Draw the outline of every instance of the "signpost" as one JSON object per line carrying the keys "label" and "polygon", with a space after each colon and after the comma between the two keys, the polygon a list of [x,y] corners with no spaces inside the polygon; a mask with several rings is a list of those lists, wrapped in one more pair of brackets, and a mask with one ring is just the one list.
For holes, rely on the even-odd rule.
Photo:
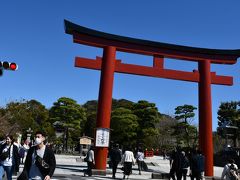
{"label": "signpost", "polygon": [[98,147],[109,147],[110,131],[109,129],[105,128],[98,128],[96,131],[96,139],[95,146]]}

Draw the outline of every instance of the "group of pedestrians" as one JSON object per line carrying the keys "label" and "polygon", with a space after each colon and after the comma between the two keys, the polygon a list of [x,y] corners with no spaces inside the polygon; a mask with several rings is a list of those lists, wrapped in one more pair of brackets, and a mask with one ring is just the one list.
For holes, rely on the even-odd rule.
{"label": "group of pedestrians", "polygon": [[[45,138],[46,137],[44,132],[42,131],[37,131],[35,134],[35,141],[33,146],[28,150],[23,170],[17,179],[20,180],[50,180],[54,172],[56,167],[56,163],[55,156],[51,148],[50,148],[44,144]],[[5,171],[7,176],[7,180],[12,180],[12,176],[14,171],[19,173],[20,156],[21,152],[20,154],[19,148],[13,143],[13,138],[11,135],[7,135],[5,143],[1,145],[0,150],[0,180],[2,180],[2,178],[5,174]]]}
{"label": "group of pedestrians", "polygon": [[111,150],[110,148],[109,155],[109,156],[112,168],[112,178],[114,179],[116,178],[115,174],[116,175],[117,168],[119,163],[122,165],[123,175],[123,179],[127,178],[127,180],[132,172],[132,166],[136,164],[137,161],[139,173],[141,176],[141,171],[143,170],[144,156],[143,150],[140,147],[137,151],[135,155],[130,147],[126,147],[123,154],[119,147],[118,143],[117,145],[116,143]]}
{"label": "group of pedestrians", "polygon": [[191,153],[190,153],[186,155],[186,152],[177,147],[172,153],[170,157],[170,178],[174,180],[181,180],[183,177],[183,180],[186,180],[188,173],[188,171],[191,178],[191,180],[195,179],[198,180],[204,179],[203,178],[205,158],[201,151],[199,150],[192,150]]}
{"label": "group of pedestrians", "polygon": [[[119,148],[119,144],[114,144],[112,148],[109,151],[109,156],[111,164],[112,172],[112,178],[115,179],[116,177],[117,168],[120,163],[124,166],[122,167],[123,173],[123,178],[124,180],[126,176],[128,180],[129,175],[132,173],[132,165],[134,165],[136,161],[134,157],[134,155],[131,149],[130,148],[126,148],[123,154]],[[85,162],[87,162],[87,169],[84,171],[84,175],[92,176],[92,170],[95,163],[94,152],[93,146],[91,146],[84,159]],[[139,152],[136,154],[139,164],[139,174],[141,174],[141,162],[139,161],[143,161],[144,155],[143,153]]]}

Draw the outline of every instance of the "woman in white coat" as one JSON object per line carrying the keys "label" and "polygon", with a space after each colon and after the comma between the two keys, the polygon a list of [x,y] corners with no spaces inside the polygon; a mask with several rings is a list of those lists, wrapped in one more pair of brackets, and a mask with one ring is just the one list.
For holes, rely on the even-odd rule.
{"label": "woman in white coat", "polygon": [[127,180],[132,171],[132,165],[135,165],[135,159],[133,153],[130,148],[126,148],[126,149],[122,157],[122,159],[121,163],[123,164],[124,170],[124,174],[123,178],[124,180],[126,175],[127,176]]}

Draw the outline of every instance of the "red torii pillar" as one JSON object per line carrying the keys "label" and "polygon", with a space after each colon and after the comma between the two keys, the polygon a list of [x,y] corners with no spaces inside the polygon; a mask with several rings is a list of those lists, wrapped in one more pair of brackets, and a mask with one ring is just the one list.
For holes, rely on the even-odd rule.
{"label": "red torii pillar", "polygon": [[[102,65],[101,70],[101,75],[99,93],[98,109],[97,116],[97,120],[96,127],[99,128],[105,128],[109,129],[110,127],[111,108],[112,106],[112,94],[114,75],[115,66],[115,62],[116,48],[114,47],[109,46],[104,48],[103,55]],[[102,170],[106,169],[108,148],[106,147],[99,147],[101,148],[96,148],[96,156],[95,154],[96,162],[96,168]]]}
{"label": "red torii pillar", "polygon": [[203,61],[198,63],[199,77],[200,75],[199,84],[199,144],[200,148],[204,153],[206,159],[205,164],[205,174],[211,176],[213,175],[213,152],[212,131],[212,108],[211,87],[211,77],[210,64],[211,66],[210,60],[208,61]]}
{"label": "red torii pillar", "polygon": [[[212,132],[212,114],[211,91],[211,84],[226,85],[233,85],[233,78],[229,76],[222,76],[210,71],[210,64],[235,64],[240,56],[240,50],[223,50],[200,48],[189,47],[143,40],[131,38],[105,33],[90,29],[77,25],[65,20],[65,29],[66,33],[73,35],[74,42],[77,43],[96,47],[103,48],[103,58],[97,56],[96,60],[87,58],[77,57],[75,59],[75,66],[78,67],[101,70],[101,80],[99,94],[99,101],[97,119],[97,127],[110,129],[110,122],[112,95],[113,81],[114,72],[131,74],[155,77],[194,82],[199,83],[199,145],[205,156],[205,176],[213,176],[213,155]],[[125,64],[120,61],[115,59],[115,52],[118,51],[153,56],[153,67],[142,66],[131,64]],[[164,58],[170,58],[198,62],[198,71],[189,72],[167,69],[164,68]],[[96,147],[96,169],[102,170],[106,170],[107,147]]]}

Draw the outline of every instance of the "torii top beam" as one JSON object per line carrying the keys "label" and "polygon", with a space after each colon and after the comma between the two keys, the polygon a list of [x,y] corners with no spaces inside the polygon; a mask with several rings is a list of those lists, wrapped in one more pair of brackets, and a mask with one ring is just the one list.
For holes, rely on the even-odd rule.
{"label": "torii top beam", "polygon": [[191,47],[151,41],[121,36],[102,32],[91,29],[81,26],[75,24],[64,19],[65,27],[65,32],[68,34],[73,34],[74,42],[91,46],[100,47],[102,48],[108,46],[112,46],[116,47],[117,52],[118,51],[142,54],[147,55],[153,56],[157,56],[171,58],[193,61],[211,60],[211,63],[220,64],[234,64],[237,62],[237,58],[240,57],[240,49],[230,50],[211,49]]}
{"label": "torii top beam", "polygon": [[[65,19],[65,29],[66,33],[71,34],[75,43],[98,47],[103,48],[109,46],[115,47],[117,52],[118,51],[141,54],[146,55],[153,56],[153,67],[122,63],[121,60],[116,60],[115,72],[147,76],[170,79],[194,82],[199,82],[200,75],[198,70],[193,70],[193,72],[189,72],[177,70],[167,69],[164,68],[164,58],[172,58],[182,60],[192,61],[200,63],[206,61],[216,64],[233,64],[237,62],[237,58],[240,57],[240,49],[232,50],[227,50],[211,49],[190,47],[170,44],[151,41],[132,38],[115,35],[102,32],[83,27],[70,22]],[[101,70],[102,58],[97,56],[96,60],[92,59],[85,58],[79,57],[75,57],[75,66],[90,69]],[[217,75],[216,72],[211,72],[211,84],[222,85],[233,85],[233,78],[230,76],[225,76]]]}

